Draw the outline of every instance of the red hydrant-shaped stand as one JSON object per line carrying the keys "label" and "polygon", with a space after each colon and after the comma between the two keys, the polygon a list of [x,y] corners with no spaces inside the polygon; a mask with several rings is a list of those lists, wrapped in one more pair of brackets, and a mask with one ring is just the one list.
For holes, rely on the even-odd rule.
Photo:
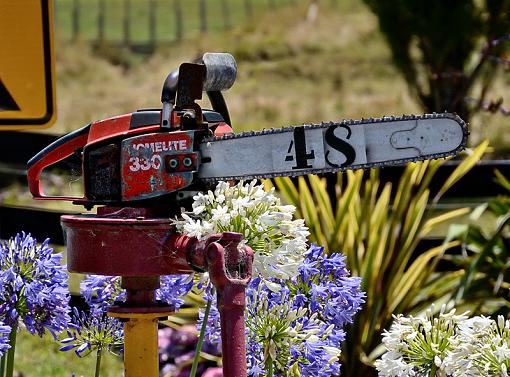
{"label": "red hydrant-shaped stand", "polygon": [[250,247],[239,245],[243,238],[241,234],[227,232],[211,236],[201,240],[177,234],[171,221],[167,218],[152,217],[150,209],[138,208],[127,208],[119,209],[102,207],[96,215],[63,216],[61,220],[66,236],[68,260],[68,269],[72,272],[122,276],[122,286],[127,289],[127,301],[121,305],[110,308],[109,314],[125,321],[125,349],[124,360],[126,377],[158,377],[157,330],[157,319],[171,314],[172,308],[159,305],[155,299],[155,291],[159,286],[159,276],[163,275],[187,273],[194,271],[208,271],[212,282],[216,289],[221,323],[224,377],[246,377],[246,349],[244,315],[245,307],[245,289],[251,278],[252,272],[253,252]]}

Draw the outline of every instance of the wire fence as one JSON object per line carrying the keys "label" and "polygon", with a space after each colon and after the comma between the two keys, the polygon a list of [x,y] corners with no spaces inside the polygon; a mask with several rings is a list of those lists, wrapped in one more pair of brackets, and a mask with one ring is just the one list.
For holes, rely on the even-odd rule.
{"label": "wire fence", "polygon": [[255,21],[265,12],[269,12],[287,6],[294,6],[308,0],[54,0],[56,16],[56,35],[62,40],[83,40],[95,43],[112,43],[128,46],[152,46],[172,42],[201,33],[225,31],[243,23]]}

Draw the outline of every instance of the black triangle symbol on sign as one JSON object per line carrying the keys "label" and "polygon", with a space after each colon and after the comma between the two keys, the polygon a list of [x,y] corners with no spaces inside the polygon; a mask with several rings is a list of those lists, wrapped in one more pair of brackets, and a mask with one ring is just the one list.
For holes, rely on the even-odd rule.
{"label": "black triangle symbol on sign", "polygon": [[3,83],[1,79],[0,80],[0,111],[7,111],[12,110],[16,111],[21,109],[19,107]]}

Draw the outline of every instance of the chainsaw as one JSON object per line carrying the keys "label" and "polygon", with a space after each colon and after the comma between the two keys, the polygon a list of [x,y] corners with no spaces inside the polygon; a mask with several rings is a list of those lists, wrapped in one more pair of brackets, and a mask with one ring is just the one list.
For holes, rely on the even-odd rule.
{"label": "chainsaw", "polygon": [[[62,137],[30,159],[27,172],[30,191],[35,199],[50,199],[69,200],[89,208],[95,205],[122,206],[140,206],[163,197],[178,201],[194,192],[206,189],[217,181],[254,179],[336,172],[346,170],[375,168],[455,155],[465,147],[468,133],[466,124],[459,116],[447,113],[375,118],[311,124],[238,133],[233,132],[229,113],[221,92],[234,85],[237,69],[235,59],[227,53],[206,53],[199,61],[183,64],[166,78],[161,95],[162,108],[138,111],[94,122]],[[84,183],[84,197],[58,197],[45,194],[42,189],[41,174],[43,170],[71,156],[79,156]],[[212,110],[203,109],[195,102],[201,99],[204,90],[209,97]]]}

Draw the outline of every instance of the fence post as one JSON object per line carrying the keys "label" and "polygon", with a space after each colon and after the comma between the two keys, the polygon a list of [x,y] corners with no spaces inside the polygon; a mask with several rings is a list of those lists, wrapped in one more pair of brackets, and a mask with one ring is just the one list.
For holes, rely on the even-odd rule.
{"label": "fence post", "polygon": [[200,31],[204,33],[207,32],[207,21],[206,4],[205,0],[200,0],[199,4],[200,24]]}
{"label": "fence post", "polygon": [[154,47],[156,44],[156,14],[157,4],[156,0],[150,0],[149,7],[149,34],[150,44]]}
{"label": "fence post", "polygon": [[105,0],[99,0],[98,17],[98,39],[101,44],[104,40],[104,36],[105,36],[104,32],[105,20]]}
{"label": "fence post", "polygon": [[253,17],[253,9],[251,5],[251,0],[244,0],[244,11],[247,20],[251,20]]}
{"label": "fence post", "polygon": [[124,44],[127,48],[131,45],[131,41],[130,36],[131,38],[130,27],[131,3],[130,0],[124,0],[123,30]]}
{"label": "fence post", "polygon": [[175,18],[176,24],[176,40],[178,40],[182,39],[183,35],[183,34],[182,12],[180,0],[174,0],[174,11],[176,19]]}
{"label": "fence post", "polygon": [[229,30],[231,27],[230,15],[230,11],[229,7],[228,0],[222,0],[221,3],[222,10],[224,22],[224,28],[225,30]]}
{"label": "fence post", "polygon": [[79,32],[80,26],[79,19],[80,9],[79,0],[74,0],[73,2],[72,15],[72,40],[75,41],[78,39],[80,31]]}

